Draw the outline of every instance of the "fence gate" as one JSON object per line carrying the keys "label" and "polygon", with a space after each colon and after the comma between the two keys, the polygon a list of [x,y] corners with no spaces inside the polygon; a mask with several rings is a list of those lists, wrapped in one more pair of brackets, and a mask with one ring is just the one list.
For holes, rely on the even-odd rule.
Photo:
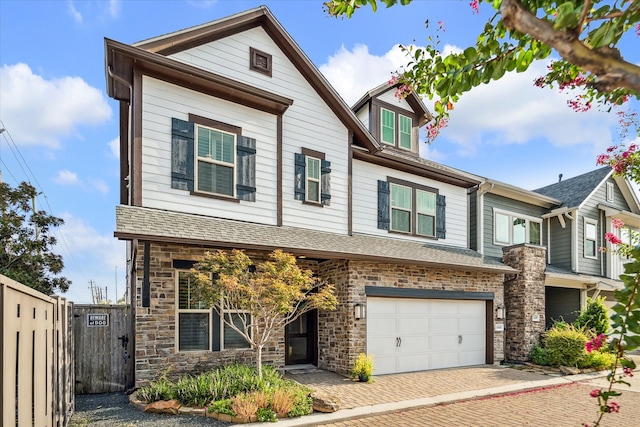
{"label": "fence gate", "polygon": [[133,386],[133,365],[131,355],[131,347],[129,329],[130,320],[126,305],[74,305],[75,364],[75,394],[85,394],[124,391]]}

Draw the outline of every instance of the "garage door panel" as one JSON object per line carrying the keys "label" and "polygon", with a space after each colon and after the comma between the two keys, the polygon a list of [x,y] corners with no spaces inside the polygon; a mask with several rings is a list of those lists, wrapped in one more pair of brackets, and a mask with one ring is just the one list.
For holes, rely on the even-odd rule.
{"label": "garage door panel", "polygon": [[367,352],[374,355],[374,374],[378,375],[392,373],[473,365],[485,363],[486,330],[485,301],[446,300],[368,297],[367,302]]}

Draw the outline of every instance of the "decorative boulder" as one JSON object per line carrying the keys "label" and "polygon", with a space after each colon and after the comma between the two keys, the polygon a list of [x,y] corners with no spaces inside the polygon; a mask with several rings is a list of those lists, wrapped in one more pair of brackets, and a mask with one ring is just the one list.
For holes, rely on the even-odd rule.
{"label": "decorative boulder", "polygon": [[336,412],[340,409],[341,403],[339,399],[337,398],[321,392],[316,392],[311,395],[313,403],[312,406],[314,411],[326,413]]}
{"label": "decorative boulder", "polygon": [[181,406],[182,406],[177,400],[173,399],[168,401],[158,401],[150,403],[145,407],[144,411],[151,413],[157,413],[172,414],[174,415],[178,413]]}

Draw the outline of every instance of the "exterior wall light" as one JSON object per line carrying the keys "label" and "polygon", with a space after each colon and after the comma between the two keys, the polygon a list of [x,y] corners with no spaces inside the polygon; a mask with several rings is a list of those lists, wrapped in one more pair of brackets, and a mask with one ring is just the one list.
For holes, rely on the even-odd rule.
{"label": "exterior wall light", "polygon": [[366,306],[362,304],[355,304],[354,307],[354,315],[357,320],[366,318]]}
{"label": "exterior wall light", "polygon": [[504,319],[506,315],[506,311],[504,305],[500,304],[496,309],[496,318],[499,319]]}

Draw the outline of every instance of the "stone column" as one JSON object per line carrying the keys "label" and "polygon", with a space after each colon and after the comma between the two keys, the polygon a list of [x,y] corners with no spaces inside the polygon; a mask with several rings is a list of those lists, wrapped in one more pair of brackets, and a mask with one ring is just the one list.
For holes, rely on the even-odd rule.
{"label": "stone column", "polygon": [[540,334],[545,331],[545,283],[546,247],[524,244],[515,246],[505,247],[503,251],[503,263],[519,271],[517,275],[506,275],[504,286],[504,298],[506,311],[505,334],[505,361],[527,361],[532,347],[539,343]]}

